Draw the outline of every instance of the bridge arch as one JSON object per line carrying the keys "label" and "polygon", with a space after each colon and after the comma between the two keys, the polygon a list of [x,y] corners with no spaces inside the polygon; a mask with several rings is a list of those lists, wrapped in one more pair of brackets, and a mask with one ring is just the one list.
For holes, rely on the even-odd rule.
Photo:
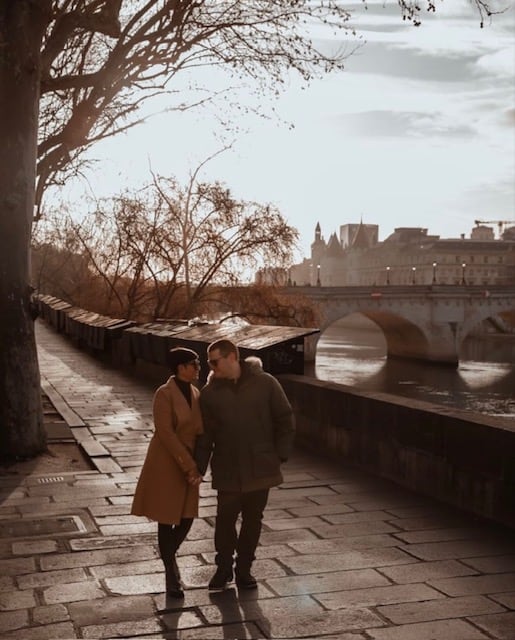
{"label": "bridge arch", "polygon": [[292,288],[290,292],[305,296],[315,304],[319,314],[319,325],[322,332],[333,322],[354,312],[361,313],[372,320],[383,330],[387,343],[388,355],[454,365],[458,366],[460,346],[463,340],[483,319],[496,316],[510,318],[515,333],[515,287],[506,285],[490,286],[487,291],[483,286],[426,285],[416,286],[385,285],[368,287],[314,287]]}
{"label": "bridge arch", "polygon": [[514,327],[512,330],[513,334],[515,335],[515,303],[512,308],[503,308],[507,305],[503,305],[498,309],[493,311],[491,307],[485,305],[476,310],[467,317],[460,328],[460,336],[459,334],[460,343],[479,325],[486,320],[498,317],[506,321],[508,327]]}
{"label": "bridge arch", "polygon": [[327,328],[337,321],[354,314],[360,314],[375,324],[383,333],[386,344],[386,357],[413,357],[415,353],[417,358],[426,358],[429,345],[427,337],[422,329],[408,318],[399,315],[387,310],[368,308],[364,305],[360,308],[349,308],[346,313],[334,317],[326,318],[320,328],[322,336]]}

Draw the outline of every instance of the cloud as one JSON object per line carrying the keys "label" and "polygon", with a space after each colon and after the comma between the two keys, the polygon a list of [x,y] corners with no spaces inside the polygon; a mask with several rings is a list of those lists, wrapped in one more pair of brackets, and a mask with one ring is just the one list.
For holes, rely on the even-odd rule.
{"label": "cloud", "polygon": [[410,48],[375,42],[370,42],[365,45],[362,56],[360,51],[349,58],[346,66],[348,73],[371,73],[400,78],[409,78],[421,81],[436,81],[450,83],[463,83],[469,78],[474,77],[473,67],[479,56],[471,53],[458,55],[440,54],[430,51],[423,52],[418,49]]}
{"label": "cloud", "polygon": [[453,124],[444,114],[420,112],[386,111],[369,111],[365,112],[345,114],[338,118],[347,135],[375,138],[380,137],[417,137],[436,136],[470,138],[477,135],[473,127],[462,124]]}
{"label": "cloud", "polygon": [[486,54],[478,58],[475,64],[475,68],[477,73],[483,74],[491,76],[492,74],[498,77],[503,77],[512,81],[515,74],[515,46],[506,47],[494,52]]}

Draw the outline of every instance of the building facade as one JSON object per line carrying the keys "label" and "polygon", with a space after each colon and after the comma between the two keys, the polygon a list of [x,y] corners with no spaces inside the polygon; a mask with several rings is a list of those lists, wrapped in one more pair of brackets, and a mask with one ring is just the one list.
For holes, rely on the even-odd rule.
{"label": "building facade", "polygon": [[311,246],[311,256],[290,269],[288,281],[297,286],[356,286],[424,284],[471,284],[478,285],[501,284],[515,284],[515,227],[508,228],[496,239],[491,227],[480,225],[475,226],[468,239],[464,234],[458,239],[443,239],[436,235],[429,235],[427,229],[418,227],[399,227],[381,243],[378,239],[379,231],[378,225],[360,223],[344,224],[339,228],[339,237],[334,233],[325,242],[318,222],[315,228],[314,240]]}

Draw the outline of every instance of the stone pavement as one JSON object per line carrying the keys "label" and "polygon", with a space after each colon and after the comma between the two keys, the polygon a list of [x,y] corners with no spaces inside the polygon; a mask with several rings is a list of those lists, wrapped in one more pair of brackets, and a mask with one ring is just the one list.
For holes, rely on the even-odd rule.
{"label": "stone pavement", "polygon": [[254,571],[260,584],[255,592],[239,592],[233,588],[211,595],[205,587],[213,571],[213,530],[216,497],[207,482],[202,485],[200,516],[180,551],[179,563],[186,590],[184,602],[164,597],[164,574],[157,552],[154,523],[128,515],[135,484],[150,436],[152,387],[100,363],[42,324],[38,324],[38,341],[43,382],[61,401],[75,437],[93,462],[91,471],[0,478],[0,636],[3,640],[61,638],[215,639],[222,638],[319,638],[347,640],[444,640],[515,639],[515,532],[485,522],[357,470],[298,451],[285,467],[285,484],[272,491]]}

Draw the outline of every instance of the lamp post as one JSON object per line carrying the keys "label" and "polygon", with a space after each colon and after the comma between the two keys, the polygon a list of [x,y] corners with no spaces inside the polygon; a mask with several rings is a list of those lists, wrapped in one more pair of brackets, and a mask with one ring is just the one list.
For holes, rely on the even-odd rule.
{"label": "lamp post", "polygon": [[434,262],[432,264],[432,284],[436,284],[436,270],[437,264],[438,263]]}
{"label": "lamp post", "polygon": [[465,272],[466,270],[466,264],[464,261],[461,266],[462,266],[462,273],[461,284],[464,285],[466,284]]}
{"label": "lamp post", "polygon": [[414,265],[412,268],[412,284],[414,285],[416,282],[416,268]]}
{"label": "lamp post", "polygon": [[390,283],[390,266],[387,266],[386,269],[386,284],[389,285]]}
{"label": "lamp post", "polygon": [[320,271],[320,264],[317,264],[317,279],[316,284],[317,286],[321,286]]}

